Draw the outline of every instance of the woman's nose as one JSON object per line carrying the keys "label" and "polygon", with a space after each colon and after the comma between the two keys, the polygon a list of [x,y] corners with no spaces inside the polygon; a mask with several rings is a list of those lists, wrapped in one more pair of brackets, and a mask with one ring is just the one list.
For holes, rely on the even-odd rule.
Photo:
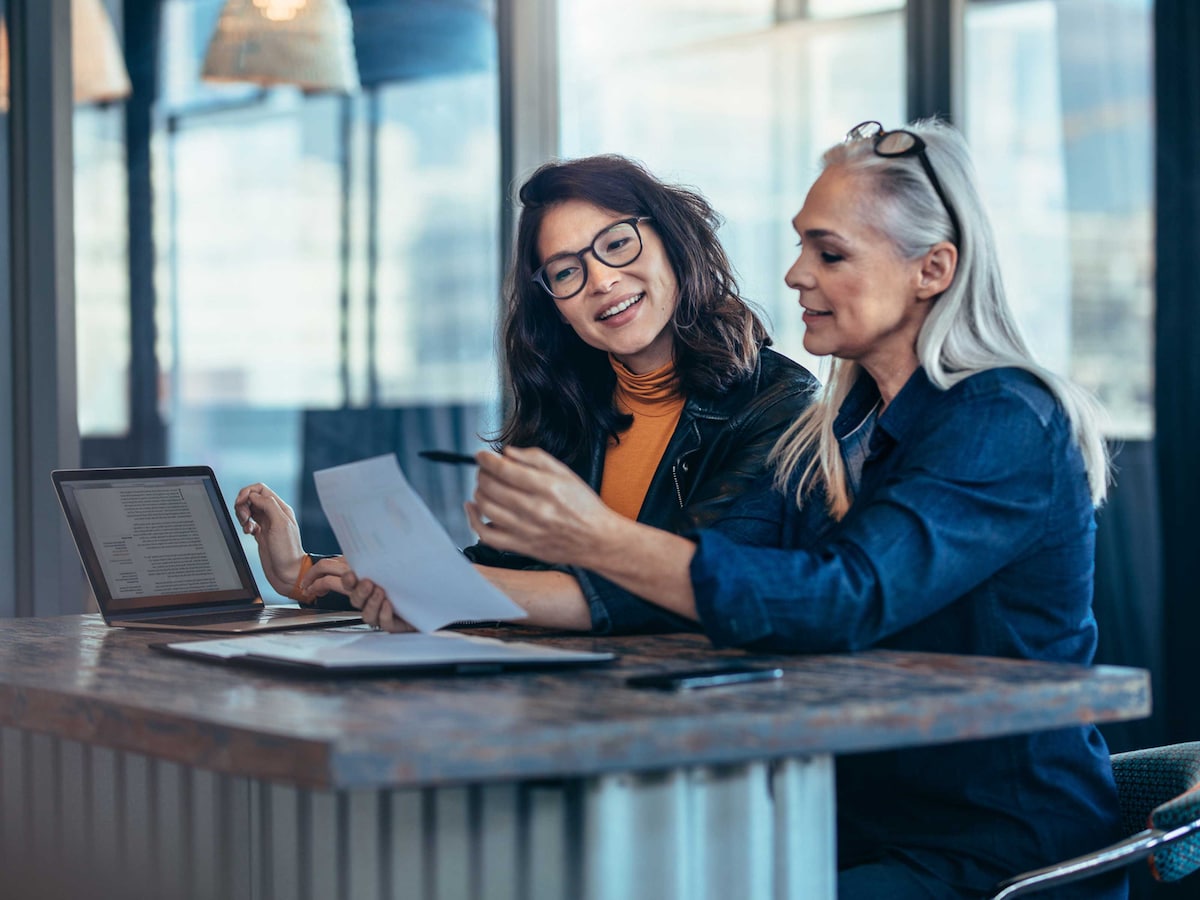
{"label": "woman's nose", "polygon": [[785,283],[788,287],[796,290],[800,290],[807,286],[810,286],[806,267],[804,263],[803,254],[801,253],[792,264],[785,274]]}
{"label": "woman's nose", "polygon": [[610,267],[594,257],[593,255],[584,256],[585,264],[588,268],[587,275],[587,284],[592,291],[603,293],[609,292],[621,277],[618,269]]}

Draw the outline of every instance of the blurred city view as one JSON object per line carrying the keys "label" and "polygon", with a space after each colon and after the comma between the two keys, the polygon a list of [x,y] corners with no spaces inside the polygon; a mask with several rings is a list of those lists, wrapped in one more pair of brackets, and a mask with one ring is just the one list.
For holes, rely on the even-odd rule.
{"label": "blurred city view", "polygon": [[[411,440],[457,440],[468,451],[496,429],[503,401],[495,341],[503,275],[500,92],[492,0],[462,3],[463,31],[445,46],[438,65],[407,71],[390,59],[387,40],[357,43],[363,89],[350,97],[203,84],[198,73],[222,0],[164,0],[152,156],[158,414],[166,422],[169,463],[213,465],[229,500],[241,485],[264,480],[297,507],[311,483],[308,461],[331,458],[329,446],[312,447],[314,436],[342,429],[340,452],[388,452],[371,410],[387,410],[389,435],[420,423]],[[860,121],[875,118],[891,128],[905,120],[903,0],[809,0],[805,16],[788,17],[778,0],[621,0],[600,4],[560,1],[558,5],[559,143],[562,157],[615,151],[641,160],[663,178],[697,187],[725,217],[721,233],[747,296],[764,309],[780,350],[821,371],[802,349],[803,325],[783,277],[797,250],[789,225],[817,171],[821,151]],[[1152,435],[1153,198],[1150,0],[982,0],[966,4],[961,124],[971,143],[999,241],[1011,300],[1041,361],[1092,389],[1108,409],[1114,439]],[[129,428],[130,297],[123,110],[114,105],[79,108],[75,116],[79,412],[84,437],[121,434]],[[471,540],[454,491],[416,470],[410,473],[458,544]],[[350,3],[360,22],[368,11],[406,0]]]}

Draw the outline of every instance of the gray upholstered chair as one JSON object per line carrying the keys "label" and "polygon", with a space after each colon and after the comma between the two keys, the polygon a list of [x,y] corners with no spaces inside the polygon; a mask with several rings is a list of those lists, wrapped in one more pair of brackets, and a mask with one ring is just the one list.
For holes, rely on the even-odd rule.
{"label": "gray upholstered chair", "polygon": [[1119,794],[1124,840],[1088,854],[1050,866],[1021,874],[998,885],[991,900],[1006,900],[1086,878],[1147,858],[1154,878],[1163,881],[1175,881],[1200,868],[1200,741],[1116,754],[1111,758]]}

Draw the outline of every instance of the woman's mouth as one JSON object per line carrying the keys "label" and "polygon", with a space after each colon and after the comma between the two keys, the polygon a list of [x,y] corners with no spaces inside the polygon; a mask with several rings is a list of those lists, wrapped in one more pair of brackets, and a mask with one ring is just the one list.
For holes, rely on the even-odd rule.
{"label": "woman's mouth", "polygon": [[623,312],[643,300],[645,296],[644,292],[625,299],[602,311],[597,317],[597,321],[603,321],[611,318]]}

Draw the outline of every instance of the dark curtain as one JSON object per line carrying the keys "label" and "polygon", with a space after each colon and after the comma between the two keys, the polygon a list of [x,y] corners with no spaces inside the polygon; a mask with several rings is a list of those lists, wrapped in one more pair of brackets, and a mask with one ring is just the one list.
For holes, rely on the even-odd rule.
{"label": "dark curtain", "polygon": [[1100,727],[1113,753],[1163,744],[1167,725],[1162,711],[1163,677],[1163,622],[1158,488],[1153,441],[1130,441],[1110,446],[1116,475],[1107,503],[1097,513],[1096,560],[1094,607],[1100,631],[1096,663],[1147,668],[1151,674],[1155,713],[1148,719],[1107,724]]}
{"label": "dark curtain", "polygon": [[1157,119],[1156,178],[1157,223],[1156,324],[1156,384],[1155,391],[1157,462],[1160,489],[1165,637],[1165,708],[1168,738],[1172,741],[1200,740],[1200,702],[1191,692],[1200,680],[1200,594],[1192,568],[1200,552],[1193,516],[1200,510],[1200,322],[1200,291],[1197,287],[1197,265],[1200,259],[1200,7],[1194,0],[1158,0],[1155,6],[1155,90]]}

